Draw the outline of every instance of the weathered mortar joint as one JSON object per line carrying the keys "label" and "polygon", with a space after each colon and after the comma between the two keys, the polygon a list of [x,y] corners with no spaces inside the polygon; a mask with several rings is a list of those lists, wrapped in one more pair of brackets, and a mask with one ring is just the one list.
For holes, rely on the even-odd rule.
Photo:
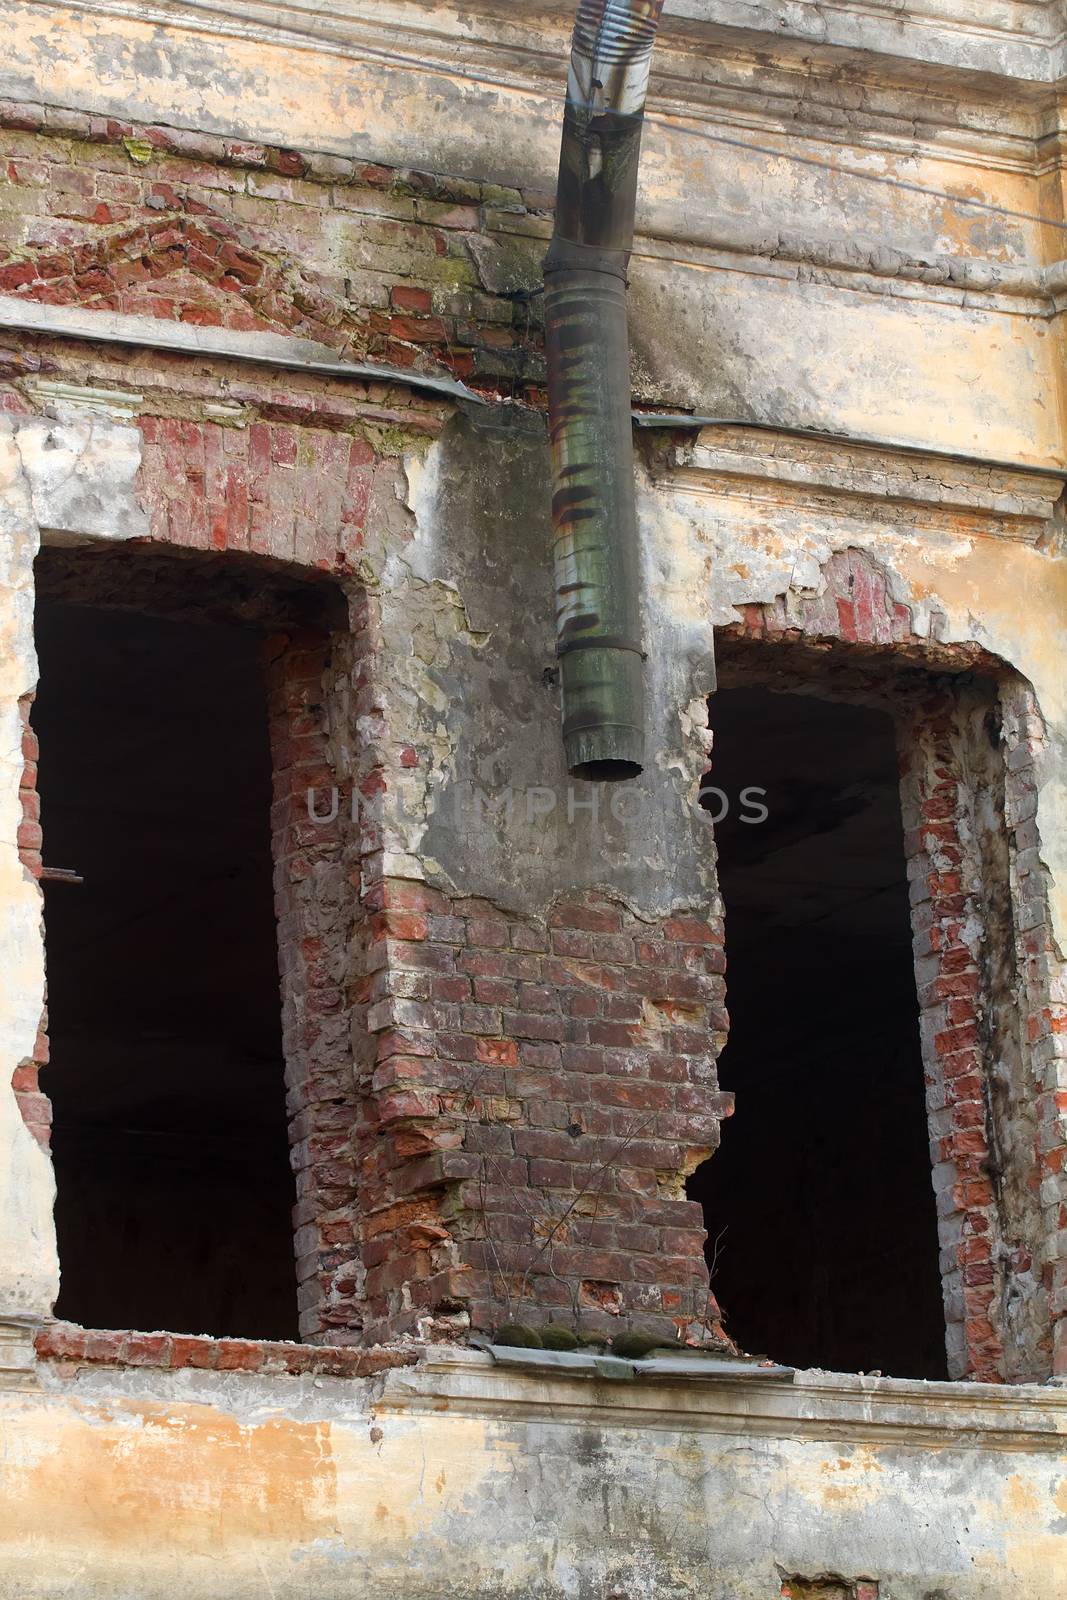
{"label": "weathered mortar joint", "polygon": [[34,1342],[37,1360],[51,1364],[59,1374],[68,1379],[82,1369],[99,1367],[198,1371],[295,1376],[305,1374],[361,1379],[417,1363],[420,1352],[409,1346],[354,1348],[348,1345],[312,1346],[274,1341],[212,1338],[194,1335],[89,1329],[63,1322],[52,1322],[38,1329]]}
{"label": "weathered mortar joint", "polygon": [[[395,998],[369,1015],[378,1039],[378,1063],[369,1082],[374,1186],[363,1191],[372,1316],[386,1316],[391,1326],[493,1327],[505,1320],[555,1315],[598,1329],[635,1324],[675,1341],[715,1342],[722,1337],[704,1269],[699,1211],[682,1200],[682,1178],[664,1193],[660,1176],[701,1159],[717,1138],[715,1118],[729,1111],[725,1097],[704,1094],[705,1109],[681,1113],[700,1151],[679,1153],[673,1082],[684,1075],[684,1061],[670,1052],[691,1052],[702,1084],[706,996],[719,997],[721,964],[716,932],[693,918],[653,926],[597,894],[558,905],[545,923],[503,915],[487,903],[458,901],[427,885],[395,883],[382,887],[388,909],[371,919],[391,969],[411,978],[407,1000]],[[646,1256],[658,1243],[672,1254],[669,1289]],[[574,985],[572,1003],[553,989],[561,983]],[[603,1072],[623,1074],[613,1081],[594,1081]]]}
{"label": "weathered mortar joint", "polygon": [[[49,209],[31,250],[19,243],[0,270],[0,292],[58,307],[85,306],[97,312],[139,313],[196,327],[268,331],[308,340],[357,360],[372,359],[420,374],[448,373],[498,391],[536,395],[544,377],[539,334],[527,306],[482,288],[465,241],[493,239],[482,206],[523,205],[518,192],[474,184],[475,205],[428,198],[400,174],[354,163],[204,138],[213,155],[189,158],[182,146],[196,144],[195,136],[157,128],[119,138],[119,124],[84,129],[92,139],[149,153],[119,176],[97,146],[59,141],[40,118],[40,155],[55,167],[57,193],[38,195]],[[317,226],[321,249],[292,255],[287,224]],[[11,183],[38,189],[36,163],[11,161]],[[87,239],[71,243],[71,221]],[[455,181],[468,200],[472,186]]]}

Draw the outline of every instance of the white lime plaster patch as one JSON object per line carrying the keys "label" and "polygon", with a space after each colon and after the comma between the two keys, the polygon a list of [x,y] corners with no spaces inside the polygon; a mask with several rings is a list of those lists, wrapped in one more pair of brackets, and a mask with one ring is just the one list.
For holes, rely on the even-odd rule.
{"label": "white lime plaster patch", "polygon": [[0,416],[0,693],[0,970],[4,975],[0,988],[0,1317],[42,1317],[48,1315],[58,1289],[58,1263],[52,1218],[54,1183],[51,1164],[25,1125],[12,1088],[12,1074],[21,1063],[31,1058],[44,1004],[44,960],[41,890],[19,860],[17,834],[23,814],[19,791],[23,768],[20,698],[34,692],[37,670],[33,638],[33,561],[39,545],[39,534],[14,423]]}
{"label": "white lime plaster patch", "polygon": [[65,418],[30,417],[17,423],[18,446],[37,524],[42,529],[77,537],[97,537],[116,541],[149,535],[149,518],[135,496],[135,482],[141,459],[141,436],[138,429],[91,413],[80,407],[63,407]]}
{"label": "white lime plaster patch", "polygon": [[58,1292],[59,1270],[52,1213],[55,1189],[51,1162],[24,1124],[11,1084],[14,1069],[31,1058],[44,1006],[45,971],[41,890],[19,860],[17,838],[22,812],[19,790],[23,767],[20,699],[33,693],[38,679],[33,633],[33,565],[44,530],[61,538],[118,540],[147,535],[150,523],[134,492],[141,456],[139,430],[76,405],[61,417],[0,417],[0,722],[0,1042],[0,1317],[48,1317]]}

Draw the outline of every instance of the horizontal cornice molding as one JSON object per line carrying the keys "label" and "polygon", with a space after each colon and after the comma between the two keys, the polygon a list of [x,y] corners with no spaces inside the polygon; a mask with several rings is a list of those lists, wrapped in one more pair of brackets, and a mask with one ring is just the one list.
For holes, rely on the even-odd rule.
{"label": "horizontal cornice molding", "polygon": [[446,373],[427,372],[344,358],[331,348],[311,340],[287,334],[208,327],[140,315],[59,305],[0,294],[0,329],[147,348],[153,350],[247,362],[279,369],[353,380],[362,384],[386,384],[483,405],[483,398]]}
{"label": "horizontal cornice molding", "polygon": [[[1064,74],[1064,48],[1067,43],[1067,5],[1064,0],[984,0],[980,8],[961,0],[845,0],[666,0],[660,47],[669,51],[681,43],[747,44],[765,56],[768,50],[840,71],[843,53],[906,68],[910,64],[923,68],[928,82],[931,67],[960,80],[982,76],[1036,85],[1055,84]],[[491,40],[512,49],[533,48],[555,31],[564,44],[573,21],[572,0],[546,0],[517,11],[513,0],[475,0],[455,10],[437,0],[337,0],[328,13],[308,0],[260,0],[221,0],[201,6],[202,13],[235,18],[256,16],[278,30],[321,28],[346,21],[380,26],[390,34],[433,35],[474,44]],[[130,0],[131,15],[142,8]]]}
{"label": "horizontal cornice molding", "polygon": [[[859,292],[927,300],[958,306],[974,304],[978,296],[986,309],[1006,314],[1048,318],[1060,312],[1067,287],[1067,261],[1057,259],[1047,266],[933,252],[914,255],[860,237],[804,236],[788,228],[771,229],[752,221],[697,214],[680,221],[668,234],[639,227],[633,254],[636,271],[642,262],[688,265],[701,269],[722,269],[824,284]],[[550,239],[551,223],[546,219],[490,208],[486,212],[487,232],[523,239]]]}
{"label": "horizontal cornice molding", "polygon": [[902,5],[899,0],[666,0],[667,29],[693,24],[774,38],[787,47],[861,52],[901,63],[921,62],[961,73],[980,73],[1040,84],[1054,83],[1063,73],[1063,47],[1067,38],[1067,7],[1062,0],[984,0],[979,8],[965,0],[914,0]]}
{"label": "horizontal cornice molding", "polygon": [[[229,426],[246,426],[271,399],[277,370],[293,374],[294,386],[286,391],[287,420],[359,417],[417,435],[437,432],[448,405],[457,401],[493,405],[445,376],[368,368],[336,358],[334,352],[294,336],[193,327],[141,316],[43,304],[0,295],[0,329],[28,336],[30,356],[15,381],[35,410],[68,416],[104,415],[122,423],[147,415],[183,415],[187,399]],[[1026,543],[1042,543],[1054,534],[1055,508],[1067,481],[1067,465],[966,456],[901,440],[790,427],[780,419],[704,417],[639,409],[634,412],[654,479],[687,495],[801,502],[846,515],[861,502],[868,517],[931,528],[939,517],[978,533],[994,533]],[[236,365],[224,380],[201,363],[204,356]],[[184,368],[155,361],[159,352],[192,358]],[[422,387],[431,392],[416,403],[411,394]]]}
{"label": "horizontal cornice molding", "polygon": [[1067,466],[1061,472],[953,458],[943,454],[842,439],[838,441],[726,422],[705,428],[689,440],[651,452],[652,478],[684,495],[721,500],[730,499],[819,513],[832,519],[861,519],[886,524],[886,530],[933,532],[991,537],[1034,545],[1048,541],[1053,533],[1056,508],[1067,479]]}
{"label": "horizontal cornice molding", "polygon": [[667,1379],[650,1375],[620,1382],[522,1372],[495,1366],[489,1354],[457,1347],[423,1346],[417,1365],[393,1368],[369,1379],[241,1374],[237,1390],[230,1374],[196,1369],[82,1368],[73,1379],[49,1363],[38,1364],[32,1384],[54,1404],[69,1393],[80,1408],[142,1401],[233,1408],[257,1417],[296,1408],[305,1420],[333,1420],[425,1415],[487,1418],[501,1427],[537,1426],[665,1431],[866,1444],[898,1444],[905,1448],[969,1450],[1061,1456],[1067,1436],[1067,1390],[1053,1386],[1005,1386],[901,1380],[800,1370],[792,1382],[757,1378]]}
{"label": "horizontal cornice molding", "polygon": [[[811,12],[836,10],[856,19],[855,44],[820,47],[805,32],[794,37],[775,18],[795,15],[798,6],[736,4],[734,0],[678,0],[655,59],[649,103],[651,113],[686,116],[814,138],[897,152],[949,154],[1024,172],[1034,168],[1034,140],[1056,114],[1057,48],[1047,38],[1029,39],[1033,70],[1015,71],[998,42],[980,67],[972,38],[1015,38],[942,18],[936,24],[946,40],[941,65],[919,56],[879,53],[869,35],[867,11],[878,11],[899,42],[910,20],[883,7],[810,7]],[[374,67],[374,51],[417,58],[427,72],[482,73],[521,93],[557,98],[564,82],[572,8],[553,5],[520,17],[490,1],[460,11],[417,0],[340,0],[328,10],[296,0],[276,5],[266,0],[28,0],[43,14],[54,8],[101,19],[122,19],[214,37],[347,55]],[[765,18],[764,30],[720,19],[728,14]],[[403,65],[380,60],[381,73],[403,72]],[[1038,2],[1021,9],[1045,10]]]}
{"label": "horizontal cornice molding", "polygon": [[499,1423],[611,1427],[830,1440],[860,1444],[893,1442],[912,1447],[1062,1453],[1067,1432],[1067,1391],[1030,1386],[1014,1388],[900,1380],[799,1371],[792,1383],[754,1378],[671,1381],[649,1376],[630,1382],[594,1382],[584,1378],[556,1378],[495,1367],[489,1354],[432,1346],[417,1366],[387,1372],[373,1410],[375,1415],[436,1412],[493,1418]]}

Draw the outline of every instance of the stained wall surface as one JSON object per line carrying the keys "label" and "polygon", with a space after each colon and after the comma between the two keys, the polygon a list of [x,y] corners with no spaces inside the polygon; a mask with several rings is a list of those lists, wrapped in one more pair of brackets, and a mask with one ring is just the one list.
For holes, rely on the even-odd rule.
{"label": "stained wall surface", "polygon": [[[684,0],[668,6],[651,97],[631,298],[650,761],[625,803],[570,785],[561,760],[553,636],[539,265],[550,227],[567,9],[401,4],[333,8],[7,4],[0,72],[0,675],[0,1354],[10,1502],[0,1592],[28,1596],[333,1593],[780,1596],[791,1579],[834,1579],[848,1600],[1053,1600],[1067,1592],[1057,1460],[1067,1359],[1064,926],[1067,922],[1062,175],[1063,7],[1058,0],[863,6]],[[246,607],[262,573],[335,583],[349,614],[342,626],[273,618],[267,649],[277,784],[274,824],[301,1334],[326,1350],[384,1341],[421,1364],[341,1379],[258,1349],[74,1340],[51,1325],[58,1287],[48,1121],[41,837],[32,723],[34,560],[41,544],[69,555],[68,581],[138,605],[144,552],[204,562],[211,605]],[[630,1321],[699,1347],[723,1345],[687,1179],[730,1131],[714,1064],[728,1034],[729,933],[718,898],[713,827],[699,806],[717,651],[775,649],[790,680],[814,656],[870,693],[910,671],[950,696],[916,723],[902,784],[948,1337],[955,1388],[807,1375],[792,1388],[640,1380],[633,1393],[511,1375],[438,1345],[490,1329],[529,1280],[529,1204],[567,1206],[591,1166],[614,1172],[608,1209],[586,1206],[529,1297],[537,1318],[571,1310],[606,1331]],[[345,797],[326,831],[300,810],[309,785]]]}

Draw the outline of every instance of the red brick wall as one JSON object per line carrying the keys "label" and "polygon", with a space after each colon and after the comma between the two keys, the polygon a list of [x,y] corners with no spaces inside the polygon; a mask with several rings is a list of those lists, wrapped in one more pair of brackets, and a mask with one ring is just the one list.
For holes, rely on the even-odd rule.
{"label": "red brick wall", "polygon": [[[937,689],[903,731],[903,792],[911,870],[920,1002],[922,1006],[935,1187],[942,1221],[951,1368],[983,1381],[1043,1379],[1053,1367],[1052,1326],[1058,1316],[1059,1264],[1054,1243],[1063,1221],[1064,1124],[1062,1007],[1053,1003],[1051,985],[1058,968],[1051,935],[1047,878],[1036,833],[1037,759],[1045,737],[1030,689],[1010,674],[1001,674],[988,712],[969,689],[956,696]],[[975,716],[984,723],[976,743]]]}
{"label": "red brick wall", "polygon": [[[718,1312],[708,1292],[701,1208],[684,1200],[682,1174],[713,1150],[729,1098],[718,1094],[713,1062],[726,1034],[721,923],[682,917],[651,927],[594,895],[560,906],[546,925],[506,917],[484,902],[455,902],[425,884],[386,876],[377,806],[416,752],[386,742],[375,602],[366,595],[356,604],[351,636],[330,652],[314,638],[273,641],[270,672],[276,792],[274,823],[286,1049],[298,1184],[297,1247],[304,1338],[377,1340],[408,1330],[447,1336],[470,1325],[489,1330],[511,1315],[614,1329],[636,1323],[672,1339],[717,1337]],[[379,733],[356,748],[354,772],[342,772],[331,728],[357,726]],[[338,790],[338,815],[327,823],[308,819],[308,790],[322,816]]]}
{"label": "red brick wall", "polygon": [[213,1371],[256,1372],[265,1375],[327,1375],[333,1377],[365,1377],[400,1366],[411,1365],[418,1359],[414,1349],[357,1349],[341,1346],[312,1347],[284,1342],[222,1338],[152,1332],[86,1329],[67,1323],[54,1323],[40,1330],[36,1337],[37,1356],[72,1370],[84,1366],[137,1366],[171,1370],[184,1368]]}
{"label": "red brick wall", "polygon": [[939,694],[934,705],[912,723],[902,743],[906,844],[912,869],[912,913],[923,1032],[934,1183],[937,1194],[943,1244],[952,1262],[943,1266],[950,1365],[977,1379],[996,1382],[1004,1366],[1003,1334],[994,1324],[994,1300],[999,1291],[993,1260],[999,1234],[996,1196],[990,1172],[992,1155],[986,1080],[990,1067],[982,1016],[987,1002],[982,956],[984,921],[978,861],[974,856],[968,776],[961,765],[958,721],[951,698]]}
{"label": "red brick wall", "polygon": [[49,108],[0,104],[0,153],[7,201],[0,215],[0,292],[58,305],[77,305],[209,326],[298,334],[345,352],[402,367],[432,366],[496,391],[537,395],[544,379],[536,300],[527,293],[496,294],[484,287],[466,240],[513,233],[535,262],[551,197],[338,158],[255,145],[163,127],[141,127]]}
{"label": "red brick wall", "polygon": [[[410,441],[435,433],[440,426],[440,409],[389,391],[385,385],[293,384],[282,389],[260,374],[233,376],[226,389],[237,417],[230,426],[209,420],[195,388],[184,402],[175,396],[173,380],[150,367],[126,375],[148,391],[139,424],[144,442],[137,491],[150,516],[152,537],[188,549],[243,552],[342,576],[353,572],[364,546],[368,514],[378,481],[384,484],[383,495],[395,503],[393,488],[400,427]],[[199,413],[195,420],[174,412],[190,411],[190,399]]]}
{"label": "red brick wall", "polygon": [[[535,1318],[578,1301],[585,1317],[612,1325],[631,1316],[674,1333],[717,1318],[702,1263],[700,1209],[682,1200],[680,1174],[714,1146],[725,1106],[713,1073],[724,1030],[721,926],[692,920],[650,929],[613,905],[587,898],[561,908],[550,927],[535,926],[386,877],[373,805],[414,751],[357,752],[357,772],[338,776],[366,802],[358,828],[317,829],[301,816],[306,777],[336,772],[317,644],[291,639],[270,666],[277,784],[275,830],[287,1060],[298,1180],[297,1244],[304,1337],[352,1339],[430,1321],[490,1325],[518,1298]],[[487,290],[470,240],[520,239],[535,261],[547,197],[41,108],[0,106],[0,146],[11,200],[0,217],[0,291],[42,301],[314,338],[350,356],[445,369],[480,385],[537,400],[543,372],[536,299]],[[240,552],[354,579],[377,496],[395,508],[396,453],[404,439],[440,428],[442,409],[392,388],[227,368],[228,422],[217,421],[218,374],[163,355],[63,349],[62,374],[143,393],[141,495],[155,539],[201,551]],[[961,964],[951,870],[930,867],[915,923],[939,964],[925,997],[936,1026],[934,1089],[947,1188],[966,1223],[958,1251],[969,1369],[990,1376],[997,1365],[981,1123],[966,1042],[975,972]],[[1018,932],[1026,976],[1028,1042],[1041,1071],[1040,1201],[1059,1229],[1067,1225],[1063,1169],[1065,994],[1049,989],[1053,956],[1031,805],[1033,729],[1022,714],[1008,780],[1018,892],[1029,908]],[[750,639],[848,642],[861,654],[891,649],[916,664],[960,666],[958,653],[922,639],[869,560],[853,551],[832,558],[823,596],[748,608],[740,633]],[[372,721],[378,715],[373,607],[364,601],[346,674],[346,715]],[[916,858],[930,850],[953,784],[931,725],[928,767],[918,781]],[[30,1126],[45,1137],[47,1108],[28,1062],[16,1080]],[[1067,1313],[1067,1267],[1052,1259],[1040,1267],[1058,1316]],[[28,811],[25,849],[40,849]],[[38,340],[33,358],[49,362],[50,341]],[[5,409],[26,407],[9,389]]]}
{"label": "red brick wall", "polygon": [[[350,943],[359,913],[359,849],[354,849],[355,883],[346,838],[347,802],[335,823],[323,827],[307,818],[307,790],[328,794],[336,779],[329,743],[329,687],[323,673],[353,647],[352,640],[297,632],[267,641],[266,660],[274,773],[272,820],[283,1020],[292,1155],[298,1195],[294,1214],[296,1282],[302,1337],[336,1344],[360,1340],[363,1320],[353,1135],[357,1112],[349,1004]],[[250,557],[345,576],[359,558],[376,472],[384,473],[391,498],[396,464],[379,455],[358,428],[368,419],[372,430],[403,418],[413,436],[434,427],[434,413],[376,386],[289,388],[277,399],[255,374],[242,390],[258,419],[239,427],[151,411],[175,404],[175,379],[148,363],[146,412],[138,419],[144,443],[138,493],[149,514],[153,541],[217,554],[221,561]],[[35,738],[27,726],[20,849],[24,863],[38,876],[41,864]],[[49,1105],[37,1086],[37,1068],[48,1059],[43,1025],[33,1059],[17,1068],[15,1084],[24,1118],[43,1143],[48,1139]],[[245,569],[254,585],[257,567]]]}
{"label": "red brick wall", "polygon": [[[268,669],[275,771],[274,833],[284,1036],[298,1199],[294,1219],[302,1332],[306,1338],[358,1339],[361,1325],[352,1209],[353,1175],[346,1137],[355,1113],[349,1021],[345,1004],[347,941],[358,891],[347,882],[336,829],[315,828],[306,818],[306,789],[332,780],[326,749],[323,639],[297,636],[274,640]],[[180,547],[261,557],[343,574],[359,556],[377,456],[367,439],[353,430],[363,413],[379,424],[384,407],[364,389],[331,396],[328,383],[320,392],[287,392],[286,416],[237,428],[178,416],[143,414],[139,420],[144,444],[138,492],[149,512],[153,538]],[[19,1064],[14,1082],[25,1119],[39,1140],[47,1142],[50,1107],[38,1088],[37,1069],[47,1061],[47,1037],[43,1025],[32,1060]],[[25,865],[39,877],[41,860],[35,737],[27,726],[20,851]],[[174,379],[149,366],[148,404],[174,404]],[[433,418],[416,405],[406,412],[388,408],[389,421],[403,413],[416,436]],[[246,393],[255,397],[255,416],[271,418],[270,394],[252,378]],[[312,426],[298,427],[289,420],[302,408]]]}
{"label": "red brick wall", "polygon": [[[37,788],[38,743],[30,724],[32,695],[19,701],[23,724],[22,749],[24,763],[20,791],[22,817],[17,839],[20,862],[36,879],[40,879],[42,867],[42,836],[40,824],[40,800]],[[43,1014],[31,1058],[20,1063],[13,1074],[13,1086],[21,1113],[28,1128],[43,1147],[48,1149],[51,1132],[51,1104],[39,1087],[39,1071],[48,1061],[47,1015]]]}
{"label": "red brick wall", "polygon": [[366,1065],[360,1164],[369,1330],[473,1324],[487,1329],[514,1315],[541,1325],[549,1318],[617,1331],[630,1323],[672,1339],[717,1337],[718,1311],[708,1291],[701,1208],[684,1200],[682,1176],[713,1150],[731,1102],[717,1090],[713,1061],[725,1031],[722,924],[687,916],[649,927],[607,900],[588,894],[558,907],[546,926],[508,918],[482,902],[454,901],[422,884],[385,882],[371,892],[370,966],[407,979],[388,999],[368,1006],[367,1026],[374,1045]]}
{"label": "red brick wall", "polygon": [[335,820],[314,822],[308,816],[308,791],[320,796],[317,815],[327,814],[339,779],[329,762],[325,675],[331,658],[330,642],[318,635],[272,638],[267,645],[274,789],[272,829],[291,1154],[296,1182],[294,1225],[300,1329],[302,1338],[340,1343],[359,1340],[362,1327],[362,1277],[357,1228],[357,1179],[351,1137],[358,1113],[347,998],[349,948],[357,893],[348,879],[345,840],[350,827],[348,808],[339,803]]}

